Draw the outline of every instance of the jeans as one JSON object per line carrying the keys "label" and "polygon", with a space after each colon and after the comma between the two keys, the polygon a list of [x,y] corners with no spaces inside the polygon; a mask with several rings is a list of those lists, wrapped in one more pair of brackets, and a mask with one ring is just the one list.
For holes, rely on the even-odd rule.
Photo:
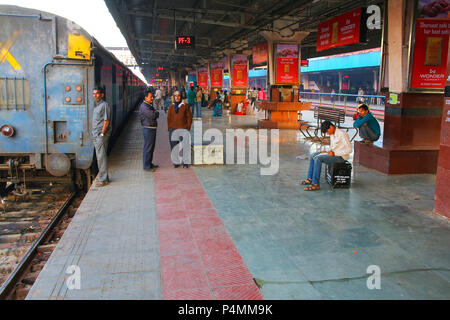
{"label": "jeans", "polygon": [[337,156],[332,157],[325,153],[315,152],[317,153],[313,153],[310,157],[310,162],[307,179],[312,179],[312,183],[318,185],[320,184],[321,171],[322,167],[322,163],[330,164],[333,163],[342,162],[346,161],[342,158],[343,157]]}
{"label": "jeans", "polygon": [[380,136],[375,134],[368,124],[366,123],[359,128],[359,134],[362,139],[367,139],[371,141],[376,141],[378,140]]}
{"label": "jeans", "polygon": [[98,177],[98,181],[103,182],[107,181],[109,180],[107,168],[108,168],[107,157],[107,151],[109,139],[109,135],[105,135],[104,137],[99,136],[94,138],[93,143],[95,148],[97,160],[98,169],[99,169]]}
{"label": "jeans", "polygon": [[[188,157],[191,150],[189,150],[185,151],[184,148],[181,152],[181,157],[178,152],[178,159],[171,159],[173,163],[178,165],[180,164],[184,165],[185,164],[192,164],[189,162],[191,162]],[[169,140],[171,148],[172,151],[178,144],[182,143],[184,137],[182,136],[178,137],[180,141],[172,141],[172,136],[173,132],[177,129],[169,129]]]}
{"label": "jeans", "polygon": [[[196,116],[197,118],[201,118],[202,116],[202,103],[201,101],[199,102],[195,102]],[[194,117],[194,112],[193,115]]]}
{"label": "jeans", "polygon": [[143,168],[146,169],[151,169],[154,150],[155,148],[156,133],[157,129],[149,128],[143,128],[144,143],[143,152]]}

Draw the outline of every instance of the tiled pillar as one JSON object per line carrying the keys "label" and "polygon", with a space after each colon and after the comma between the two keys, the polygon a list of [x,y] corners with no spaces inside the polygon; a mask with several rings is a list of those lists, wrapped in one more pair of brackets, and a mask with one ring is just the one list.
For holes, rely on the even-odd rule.
{"label": "tiled pillar", "polygon": [[[355,161],[365,166],[390,174],[436,173],[441,131],[441,126],[443,95],[436,93],[418,93],[408,92],[408,51],[411,21],[410,16],[413,12],[411,8],[412,2],[405,0],[389,0],[388,5],[388,35],[389,59],[387,68],[389,76],[389,92],[386,96],[383,142],[382,147],[364,145],[357,142],[355,144]],[[390,104],[389,100],[390,94],[397,95],[397,103]]]}
{"label": "tiled pillar", "polygon": [[[447,80],[445,94],[441,127],[441,131],[439,156],[436,181],[435,202],[435,209],[436,213],[446,216],[450,218],[450,144],[450,60],[448,58],[447,69]],[[449,57],[450,59],[450,45],[449,47]]]}
{"label": "tiled pillar", "polygon": [[[301,41],[310,33],[297,31],[288,36],[282,36],[279,32],[269,31],[264,31],[260,33],[268,41],[268,48],[267,95],[267,101],[260,103],[260,108],[267,111],[269,119],[261,120],[258,125],[263,128],[294,129],[298,129],[299,125],[297,112],[301,110],[310,110],[310,103],[298,102],[298,90],[301,79],[300,72],[297,85],[279,85],[276,83],[275,64],[275,48],[274,44],[279,43],[295,43],[299,44],[299,50]],[[299,62],[301,58],[300,51],[299,53]]]}

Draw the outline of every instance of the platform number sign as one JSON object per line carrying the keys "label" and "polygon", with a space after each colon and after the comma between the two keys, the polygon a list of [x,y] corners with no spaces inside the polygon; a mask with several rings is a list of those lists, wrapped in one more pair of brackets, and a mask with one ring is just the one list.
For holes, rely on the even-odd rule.
{"label": "platform number sign", "polygon": [[195,48],[195,37],[191,36],[177,36],[175,45],[176,49],[191,49]]}

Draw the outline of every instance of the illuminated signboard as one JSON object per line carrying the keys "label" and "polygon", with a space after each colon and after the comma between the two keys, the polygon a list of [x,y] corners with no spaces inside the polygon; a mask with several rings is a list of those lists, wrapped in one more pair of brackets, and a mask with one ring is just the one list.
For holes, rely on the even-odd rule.
{"label": "illuminated signboard", "polygon": [[316,51],[318,52],[329,49],[362,42],[366,41],[367,29],[365,21],[366,13],[359,8],[329,20],[320,23],[318,27],[317,42],[317,46]]}
{"label": "illuminated signboard", "polygon": [[309,65],[309,60],[305,59],[302,59],[301,62],[301,67],[308,67]]}
{"label": "illuminated signboard", "polygon": [[192,36],[177,36],[176,39],[176,49],[190,49],[195,47],[195,38]]}

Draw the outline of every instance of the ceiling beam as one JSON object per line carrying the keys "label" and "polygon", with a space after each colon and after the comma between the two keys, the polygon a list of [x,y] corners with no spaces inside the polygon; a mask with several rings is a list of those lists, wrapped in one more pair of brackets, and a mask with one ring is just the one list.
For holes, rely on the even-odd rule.
{"label": "ceiling beam", "polygon": [[[176,20],[179,21],[194,22],[194,20],[196,24],[202,24],[219,25],[233,28],[254,29],[256,27],[234,22],[229,22],[213,20],[205,19],[194,19],[194,17],[184,17],[176,15]],[[127,11],[128,16],[129,15],[141,16],[146,17],[156,18],[168,20],[174,20],[174,16],[166,14],[157,14],[156,17],[153,13],[147,12],[141,12],[131,10]]]}

